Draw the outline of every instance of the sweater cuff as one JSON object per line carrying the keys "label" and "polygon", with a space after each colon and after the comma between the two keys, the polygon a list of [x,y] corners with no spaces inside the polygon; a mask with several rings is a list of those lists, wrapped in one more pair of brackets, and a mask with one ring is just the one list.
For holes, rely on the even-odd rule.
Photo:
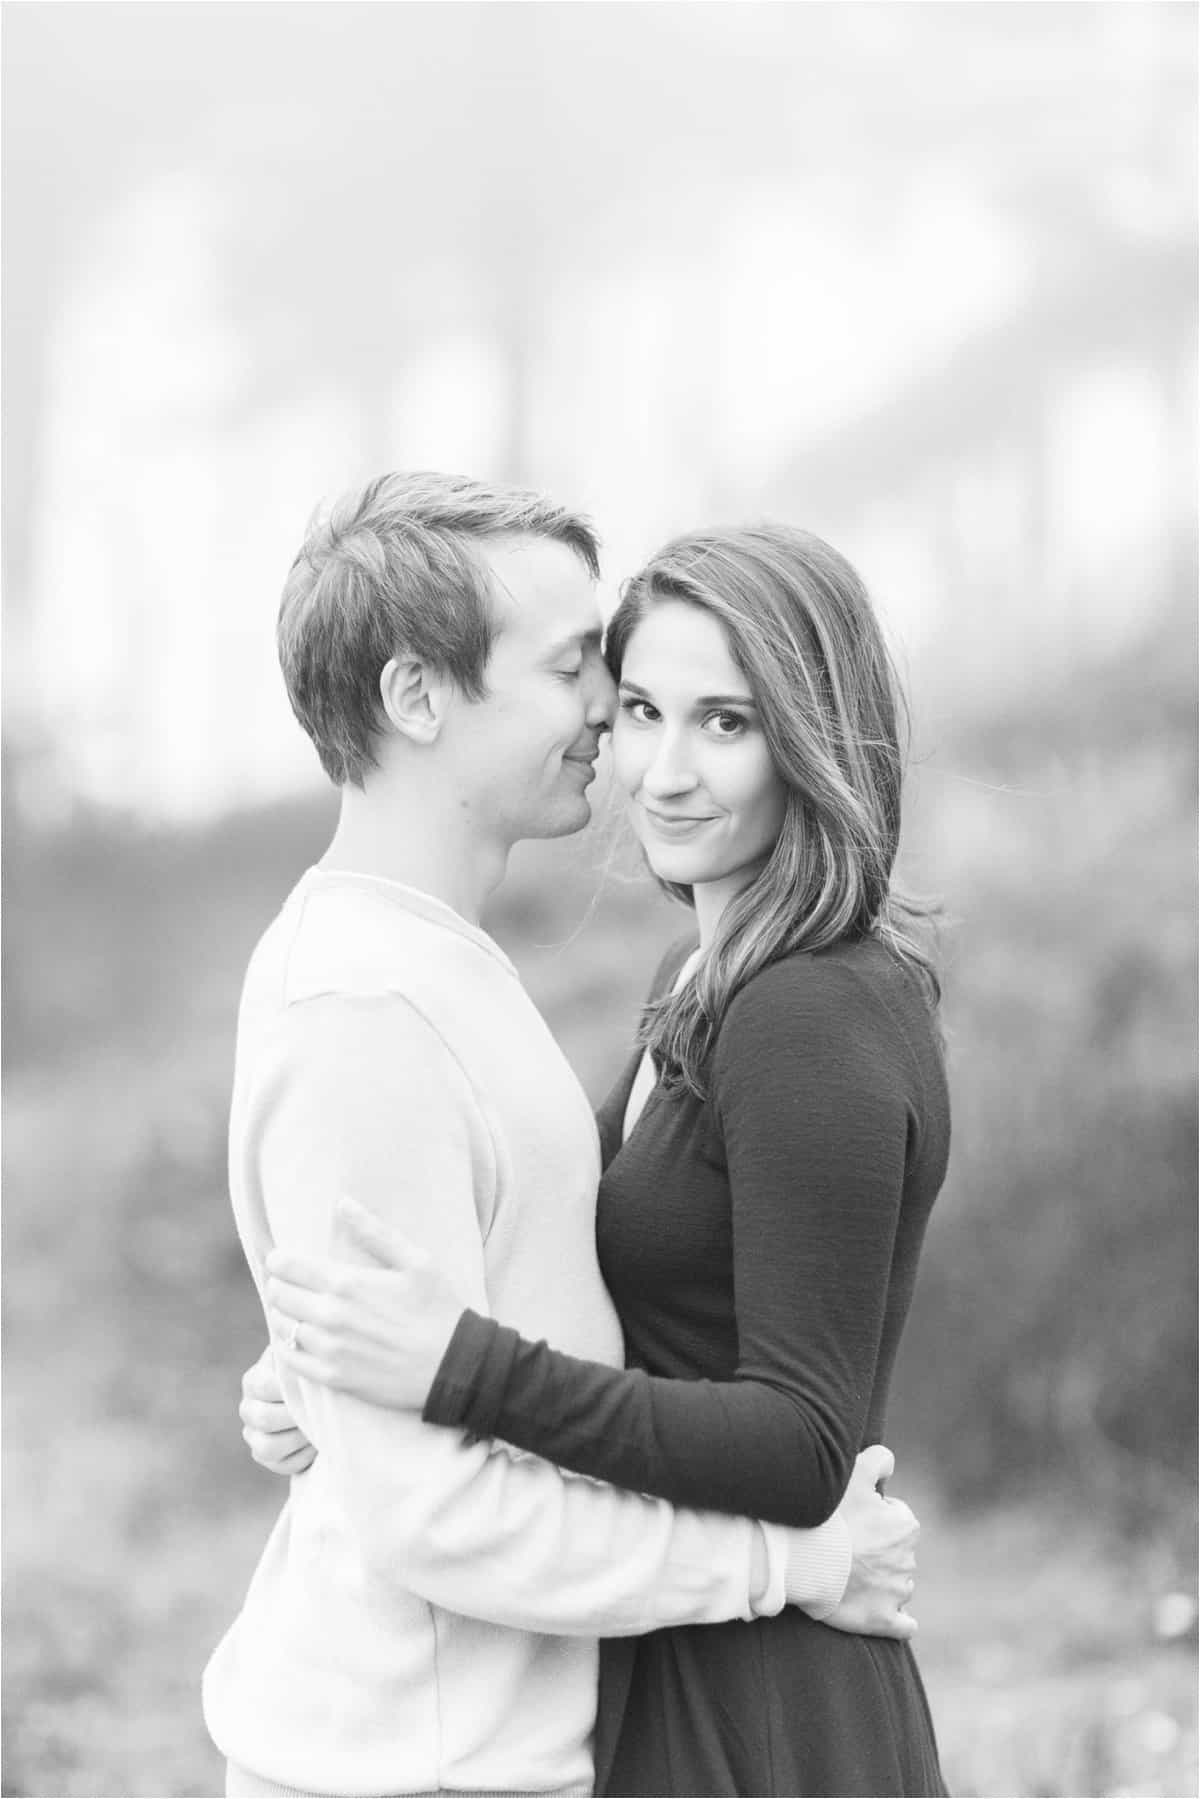
{"label": "sweater cuff", "polygon": [[518,1334],[469,1309],[463,1311],[444,1353],[422,1411],[424,1422],[468,1430],[479,1438],[493,1435],[492,1424],[498,1415],[520,1339]]}
{"label": "sweater cuff", "polygon": [[778,1535],[783,1541],[785,1603],[797,1606],[817,1621],[827,1618],[840,1603],[848,1583],[852,1562],[852,1547],[849,1529],[840,1513],[835,1513],[824,1524],[812,1529],[790,1529],[778,1526],[763,1526],[772,1535]]}

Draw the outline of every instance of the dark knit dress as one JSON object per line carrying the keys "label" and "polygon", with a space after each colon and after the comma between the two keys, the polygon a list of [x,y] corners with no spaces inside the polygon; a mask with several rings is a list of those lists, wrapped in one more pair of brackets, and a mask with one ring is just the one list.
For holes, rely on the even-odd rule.
{"label": "dark knit dress", "polygon": [[[916,980],[876,941],[783,957],[752,979],[732,1001],[713,1054],[707,1102],[655,1088],[626,1144],[621,1124],[639,1059],[633,1056],[599,1114],[605,1168],[596,1216],[600,1265],[625,1329],[627,1371],[569,1358],[469,1312],[458,1325],[424,1416],[505,1440],[566,1467],[681,1504],[812,1527],[835,1510],[860,1448],[886,1439],[887,1392],[929,1211],[945,1176],[950,1114],[941,1060]],[[936,1738],[910,1646],[842,1633],[789,1608],[773,1619],[672,1629],[603,1644],[596,1748],[597,1792],[615,1795],[941,1795]],[[690,946],[681,945],[663,962],[653,992],[666,990]]]}

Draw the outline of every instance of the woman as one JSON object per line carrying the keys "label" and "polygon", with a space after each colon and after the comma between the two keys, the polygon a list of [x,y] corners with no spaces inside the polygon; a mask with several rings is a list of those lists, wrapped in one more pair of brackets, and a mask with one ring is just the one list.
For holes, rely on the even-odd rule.
{"label": "woman", "polygon": [[[466,1311],[428,1268],[361,1218],[358,1235],[394,1273],[341,1271],[341,1302],[330,1304],[330,1270],[281,1256],[272,1289],[278,1337],[304,1324],[303,1348],[277,1350],[303,1374],[536,1453],[569,1469],[672,1500],[806,1526],[833,1510],[861,1445],[884,1439],[888,1388],[930,1209],[944,1178],[949,1142],[948,1102],[936,1027],[937,976],[890,881],[900,833],[901,759],[895,679],[865,589],[845,560],[818,538],[777,524],[679,537],[626,585],[605,649],[620,695],[613,764],[652,872],[667,891],[694,909],[699,936],[668,954],[654,981],[635,1053],[599,1114],[605,1169],[596,1215],[600,1264],[623,1323],[629,1366],[622,1372],[575,1360]],[[944,1791],[929,1711],[909,1644],[834,1633],[791,1608],[771,1620],[672,1630],[605,1646],[597,1750],[598,1790],[619,1794],[930,1794]]]}

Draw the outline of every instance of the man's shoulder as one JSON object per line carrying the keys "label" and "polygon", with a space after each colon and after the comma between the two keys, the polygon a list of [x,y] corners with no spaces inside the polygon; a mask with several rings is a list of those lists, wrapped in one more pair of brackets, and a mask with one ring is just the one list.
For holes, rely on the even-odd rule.
{"label": "man's shoulder", "polygon": [[404,1094],[409,1107],[418,1093],[428,1108],[468,1084],[447,1018],[449,982],[418,926],[410,933],[405,922],[377,918],[369,905],[330,903],[330,896],[299,890],[294,891],[257,943],[246,973],[238,1022],[237,1084],[277,1099],[298,1090],[327,1097],[335,1092]]}
{"label": "man's shoulder", "polygon": [[288,946],[283,997],[289,1007],[324,997],[365,998],[408,993],[436,978],[449,979],[449,971],[441,970],[435,932],[421,919],[394,907],[386,908],[352,890],[316,890],[296,894]]}
{"label": "man's shoulder", "polygon": [[368,1064],[408,1076],[420,1064],[443,1071],[461,1059],[454,1048],[453,1015],[470,1010],[461,978],[439,952],[438,933],[395,909],[392,915],[350,896],[307,890],[303,882],[291,893],[254,948],[244,979],[238,1021],[238,1067],[247,1078],[256,1079],[302,1068],[315,1080],[322,1070],[347,1070]]}
{"label": "man's shoulder", "polygon": [[378,903],[369,892],[302,883],[294,889],[255,947],[246,976],[246,988],[272,992],[279,1008],[285,1010],[324,1000],[406,999],[421,1013],[437,1008],[436,1001],[454,1001],[470,983],[473,959],[463,956],[452,937],[416,913]]}

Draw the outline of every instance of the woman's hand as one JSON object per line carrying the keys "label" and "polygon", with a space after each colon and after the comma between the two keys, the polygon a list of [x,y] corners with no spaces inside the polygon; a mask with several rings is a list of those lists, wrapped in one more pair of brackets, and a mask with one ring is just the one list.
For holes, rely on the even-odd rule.
{"label": "woman's hand", "polygon": [[425,1253],[356,1202],[344,1197],[337,1205],[337,1223],[355,1249],[365,1253],[374,1265],[310,1258],[274,1249],[268,1256],[267,1301],[277,1357],[301,1377],[390,1409],[421,1410],[463,1308],[461,1299]]}
{"label": "woman's hand", "polygon": [[315,1459],[317,1451],[295,1423],[283,1397],[275,1365],[273,1348],[269,1345],[262,1355],[243,1375],[239,1414],[243,1423],[243,1436],[256,1462],[273,1474],[292,1476],[303,1472]]}

